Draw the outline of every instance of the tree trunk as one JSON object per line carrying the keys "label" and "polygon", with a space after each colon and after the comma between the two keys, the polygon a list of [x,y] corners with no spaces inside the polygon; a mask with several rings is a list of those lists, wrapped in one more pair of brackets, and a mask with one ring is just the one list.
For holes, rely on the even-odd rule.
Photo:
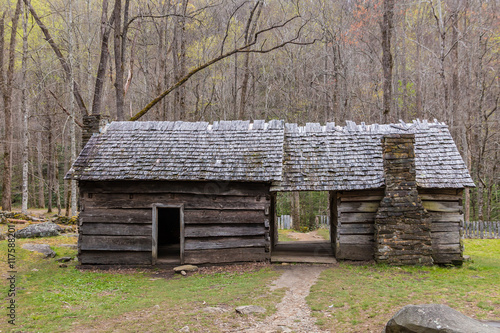
{"label": "tree trunk", "polygon": [[50,113],[47,118],[48,122],[47,130],[48,132],[47,142],[48,144],[48,155],[47,170],[48,192],[48,202],[47,213],[52,213],[52,209],[53,203],[52,204],[53,194],[53,174],[52,176],[53,170],[53,165],[52,167],[53,159],[53,148],[52,150],[53,145],[52,126],[52,121]]}
{"label": "tree trunk", "polygon": [[109,37],[111,29],[115,19],[114,15],[111,16],[109,23],[107,18],[108,2],[107,0],[103,0],[103,5],[101,19],[101,50],[95,84],[94,94],[92,108],[91,112],[95,115],[101,114],[102,93],[103,89],[107,63],[109,55],[108,46]]}
{"label": "tree trunk", "polygon": [[[240,103],[238,119],[245,119],[246,106],[247,102],[247,95],[248,85],[250,74],[249,66],[250,58],[250,53],[246,53],[244,56],[244,65],[243,69],[244,73],[241,88]],[[249,17],[245,31],[245,44],[248,44],[253,37],[255,33],[257,24],[260,16],[263,4],[261,0],[259,0],[254,7]]]}
{"label": "tree trunk", "polygon": [[2,201],[2,209],[8,211],[12,209],[11,195],[12,171],[12,149],[13,137],[12,114],[12,99],[14,68],[15,64],[17,28],[19,18],[21,10],[21,0],[18,0],[16,6],[14,16],[12,19],[11,32],[9,48],[8,68],[6,78],[4,78],[3,58],[4,48],[4,28],[3,30],[5,14],[2,19],[1,26],[2,26],[0,47],[1,49],[0,64],[1,62],[0,72],[1,80],[0,85],[2,89],[4,105],[4,129],[5,133],[4,140],[4,153]]}
{"label": "tree trunk", "polygon": [[123,81],[124,71],[122,59],[122,49],[121,45],[123,41],[122,36],[122,17],[122,11],[121,0],[115,0],[115,4],[113,14],[115,19],[114,22],[114,47],[115,69],[115,83],[116,109],[117,120],[122,122],[125,118],[124,113],[124,83]]}
{"label": "tree trunk", "polygon": [[292,217],[293,229],[299,231],[300,229],[300,192],[296,191],[295,191],[293,192],[292,193],[291,201]]}
{"label": "tree trunk", "polygon": [[40,208],[45,208],[44,184],[43,167],[42,141],[42,136],[40,130],[37,134],[37,162],[38,194],[38,203],[37,207]]}
{"label": "tree trunk", "polygon": [[28,48],[28,33],[27,28],[28,14],[28,10],[27,6],[23,6],[23,18],[22,22],[23,32],[23,41],[22,64],[22,91],[21,104],[23,128],[22,135],[22,213],[27,215],[28,207],[28,196],[29,192],[28,185],[29,150],[28,137],[28,122],[29,116],[27,86],[27,70]]}
{"label": "tree trunk", "polygon": [[[76,133],[74,99],[74,85],[70,83],[70,105],[69,105],[71,117],[69,127],[70,127],[71,153],[71,162],[73,163],[76,159]],[[69,10],[68,14],[69,30],[69,52],[68,56],[70,64],[70,82],[74,82],[73,61],[73,48],[74,40],[73,21],[72,4],[73,0],[69,0]],[[76,180],[70,180],[71,186],[71,216],[75,216],[77,209],[77,202],[76,189],[77,185]],[[54,191],[57,197],[57,202],[56,200],[59,215],[61,210],[59,187],[58,176],[57,178],[58,172],[54,172],[55,179],[54,182]],[[55,171],[58,171],[57,155],[55,153]],[[118,3],[121,0],[117,0]]]}
{"label": "tree trunk", "polygon": [[383,20],[381,24],[382,40],[382,49],[383,53],[382,57],[383,77],[383,122],[388,123],[390,119],[392,98],[392,80],[393,60],[391,50],[391,39],[393,27],[394,5],[394,0],[384,0],[384,9]]}

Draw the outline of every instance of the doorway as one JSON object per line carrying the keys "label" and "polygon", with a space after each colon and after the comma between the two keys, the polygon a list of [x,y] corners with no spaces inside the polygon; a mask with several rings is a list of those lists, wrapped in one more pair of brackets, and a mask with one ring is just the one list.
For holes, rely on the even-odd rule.
{"label": "doorway", "polygon": [[183,207],[182,205],[175,206],[173,205],[158,205],[153,206],[153,227],[152,248],[153,264],[159,263],[166,264],[181,264],[185,261],[183,259],[184,241],[184,230]]}
{"label": "doorway", "polygon": [[271,257],[271,262],[298,262],[321,263],[335,263],[332,242],[330,220],[331,220],[330,193],[326,191],[302,191],[300,192],[278,192],[275,197],[275,220],[273,234],[273,245]]}

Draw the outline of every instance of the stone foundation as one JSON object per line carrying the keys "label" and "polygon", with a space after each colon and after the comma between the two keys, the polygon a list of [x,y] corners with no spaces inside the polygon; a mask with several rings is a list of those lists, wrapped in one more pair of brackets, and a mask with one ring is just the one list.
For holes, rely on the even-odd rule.
{"label": "stone foundation", "polygon": [[385,136],[382,140],[384,163],[385,183],[386,181],[385,195],[381,202],[376,215],[375,224],[375,258],[377,262],[393,265],[429,265],[433,263],[429,215],[423,206],[417,190],[416,180],[414,144],[415,139],[413,134],[396,134]]}

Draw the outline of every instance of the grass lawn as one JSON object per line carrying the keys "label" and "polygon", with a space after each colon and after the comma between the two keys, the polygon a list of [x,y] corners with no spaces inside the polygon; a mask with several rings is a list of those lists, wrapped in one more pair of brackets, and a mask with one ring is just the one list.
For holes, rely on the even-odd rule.
{"label": "grass lawn", "polygon": [[[284,294],[283,288],[270,293],[268,285],[281,274],[268,266],[255,266],[249,269],[244,266],[226,266],[203,269],[186,277],[171,275],[170,270],[132,269],[108,271],[79,270],[75,268],[76,262],[71,262],[67,268],[60,268],[54,259],[43,259],[31,252],[21,249],[23,243],[49,243],[57,253],[57,257],[76,255],[76,251],[59,245],[76,243],[76,237],[59,236],[41,239],[17,240],[16,323],[15,331],[40,332],[84,332],[91,328],[99,332],[162,331],[173,332],[187,325],[191,331],[216,332],[247,327],[252,320],[260,320],[276,311],[275,306]],[[326,330],[341,332],[380,331],[389,318],[404,305],[423,303],[444,303],[468,315],[481,319],[500,320],[500,298],[498,286],[500,279],[500,240],[465,240],[466,253],[474,260],[461,268],[425,267],[394,267],[344,264],[324,270],[307,299],[319,326]],[[233,311],[236,306],[249,304],[259,305],[267,308],[267,313],[249,316],[239,316]],[[7,264],[3,259],[0,264],[3,307],[7,305]],[[202,310],[209,306],[218,306],[230,310],[224,313],[208,313]],[[0,332],[12,331],[3,315],[0,324]],[[5,259],[7,251],[7,241],[0,241],[0,252]]]}
{"label": "grass lawn", "polygon": [[[60,236],[41,239],[17,240],[16,245],[17,262],[16,301],[17,306],[15,331],[44,332],[77,332],[93,326],[98,332],[133,331],[175,331],[187,325],[192,331],[219,332],[216,321],[239,327],[242,318],[236,314],[233,307],[251,304],[263,306],[268,310],[266,316],[275,312],[275,305],[282,297],[284,290],[270,292],[267,285],[279,275],[268,266],[246,271],[239,271],[233,268],[226,272],[221,268],[203,273],[195,273],[185,277],[178,275],[172,277],[171,271],[131,269],[116,271],[99,271],[79,270],[75,268],[76,262],[71,262],[67,268],[62,268],[52,259],[44,259],[33,253],[20,248],[23,243],[49,243],[57,254],[56,258],[63,256],[76,256],[76,251],[57,245],[76,242],[76,238]],[[6,277],[7,267],[3,259],[0,269],[2,273],[2,308],[7,305],[7,284]],[[213,314],[202,311],[209,306],[220,306],[231,310],[225,313]],[[14,328],[7,323],[6,316],[2,315],[0,323],[0,332],[10,331]],[[5,259],[7,251],[7,241],[0,241],[0,252]],[[264,314],[254,317],[264,318]]]}
{"label": "grass lawn", "polygon": [[373,265],[359,266],[341,263],[339,267],[326,270],[322,273],[318,281],[312,288],[307,300],[320,327],[338,332],[381,331],[387,321],[402,307],[409,304],[438,303],[446,304],[463,313],[478,319],[500,320],[500,240],[465,240],[465,254],[470,255],[473,261],[464,264],[462,268],[452,267],[388,267]]}
{"label": "grass lawn", "polygon": [[278,232],[278,240],[279,242],[290,241],[298,241],[297,239],[288,237],[288,234],[291,233],[296,232],[295,230],[291,229],[279,229]]}

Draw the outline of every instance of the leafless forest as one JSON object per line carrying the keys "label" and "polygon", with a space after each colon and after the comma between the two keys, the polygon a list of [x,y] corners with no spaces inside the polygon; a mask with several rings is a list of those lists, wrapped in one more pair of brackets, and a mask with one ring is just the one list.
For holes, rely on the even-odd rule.
{"label": "leafless forest", "polygon": [[284,119],[289,122],[334,122],[343,126],[346,120],[369,123],[408,121],[418,118],[446,122],[478,186],[464,196],[466,219],[496,220],[500,219],[500,112],[498,108],[500,93],[500,28],[498,0],[431,0],[425,1],[363,0],[17,0],[0,0],[0,61],[2,165],[2,206],[5,211],[20,206],[76,211],[76,187],[62,179],[80,149],[82,116],[92,114],[108,116],[110,120],[165,120],[206,121],[240,119]]}

